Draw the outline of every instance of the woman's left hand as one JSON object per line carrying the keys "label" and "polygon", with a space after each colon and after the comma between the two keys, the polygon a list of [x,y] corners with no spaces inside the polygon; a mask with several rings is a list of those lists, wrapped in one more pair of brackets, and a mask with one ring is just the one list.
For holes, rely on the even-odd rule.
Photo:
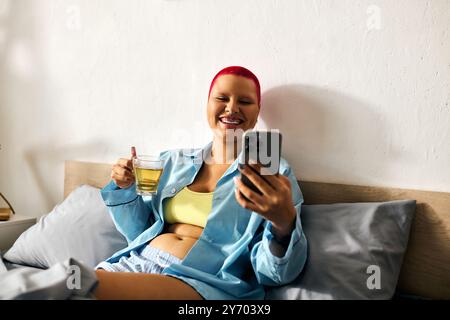
{"label": "woman's left hand", "polygon": [[255,212],[261,215],[272,223],[272,232],[276,238],[280,239],[288,237],[291,233],[295,226],[296,211],[292,201],[292,195],[291,184],[288,178],[282,175],[264,175],[263,178],[250,168],[249,166],[260,173],[260,165],[256,164],[255,165],[246,165],[242,168],[239,168],[240,172],[248,177],[249,180],[261,191],[261,195],[251,189],[244,184],[240,178],[236,177],[234,179],[236,185],[235,194],[237,202],[244,208]]}

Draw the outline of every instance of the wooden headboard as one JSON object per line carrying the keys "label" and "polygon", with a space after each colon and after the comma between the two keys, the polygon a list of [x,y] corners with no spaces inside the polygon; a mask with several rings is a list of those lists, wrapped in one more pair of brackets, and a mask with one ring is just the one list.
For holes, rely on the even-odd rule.
{"label": "wooden headboard", "polygon": [[[417,203],[416,213],[413,222],[407,250],[404,259],[398,284],[398,289],[405,293],[433,299],[450,299],[450,193],[377,187],[337,184],[318,182],[299,181],[299,184],[303,193],[306,204],[319,204],[365,202],[377,202],[406,199],[415,199]],[[83,184],[87,184],[101,188],[109,182],[112,165],[74,161],[65,161],[64,198],[77,187]]]}

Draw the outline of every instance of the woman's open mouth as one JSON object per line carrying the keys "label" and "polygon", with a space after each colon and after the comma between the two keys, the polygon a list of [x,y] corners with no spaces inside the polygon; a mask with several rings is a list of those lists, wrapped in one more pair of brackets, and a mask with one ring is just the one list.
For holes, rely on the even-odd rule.
{"label": "woman's open mouth", "polygon": [[244,122],[244,120],[240,119],[241,118],[226,116],[222,116],[224,117],[220,117],[219,120],[225,129],[232,129],[236,128]]}

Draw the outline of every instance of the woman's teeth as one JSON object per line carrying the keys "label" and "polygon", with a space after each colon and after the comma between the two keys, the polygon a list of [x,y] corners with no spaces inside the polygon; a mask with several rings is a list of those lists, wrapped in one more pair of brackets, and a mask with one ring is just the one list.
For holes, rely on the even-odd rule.
{"label": "woman's teeth", "polygon": [[220,121],[226,124],[232,124],[237,125],[242,123],[242,120],[238,119],[221,118]]}

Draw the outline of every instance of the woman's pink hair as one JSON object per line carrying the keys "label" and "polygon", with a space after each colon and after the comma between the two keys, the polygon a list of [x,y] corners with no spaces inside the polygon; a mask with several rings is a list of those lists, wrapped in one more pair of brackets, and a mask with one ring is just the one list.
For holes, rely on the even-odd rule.
{"label": "woman's pink hair", "polygon": [[260,106],[261,96],[260,88],[260,84],[258,78],[249,70],[243,67],[239,66],[230,66],[223,69],[216,74],[211,83],[208,96],[209,99],[210,94],[215,82],[220,76],[225,75],[235,75],[244,77],[253,81],[256,87],[256,91],[258,102],[258,106]]}

